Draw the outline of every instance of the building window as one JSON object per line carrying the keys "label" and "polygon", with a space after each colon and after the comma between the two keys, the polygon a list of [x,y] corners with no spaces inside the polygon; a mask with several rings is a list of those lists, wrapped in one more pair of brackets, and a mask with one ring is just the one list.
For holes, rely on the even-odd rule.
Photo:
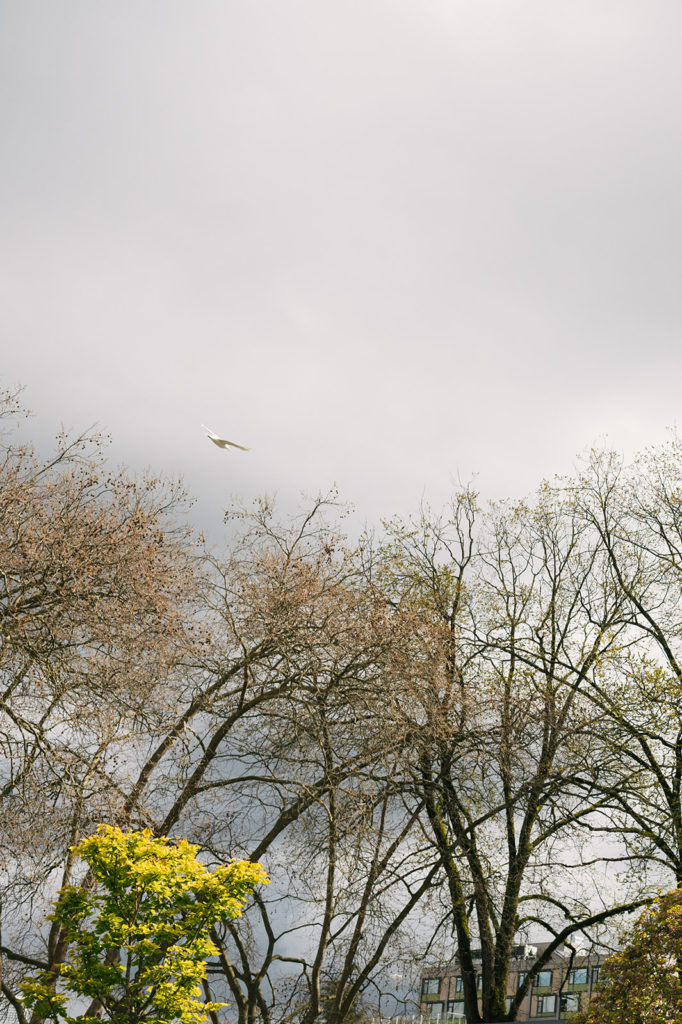
{"label": "building window", "polygon": [[447,1002],[447,1011],[448,1017],[464,1017],[464,1002],[461,1000],[452,1000]]}
{"label": "building window", "polygon": [[534,988],[540,988],[551,987],[552,981],[552,970],[544,970],[539,972],[534,981]]}
{"label": "building window", "polygon": [[596,966],[592,967],[592,985],[595,985],[599,983],[600,979],[601,965]]}
{"label": "building window", "polygon": [[568,978],[568,985],[587,985],[587,967],[581,967],[579,968],[575,968],[569,971]]}
{"label": "building window", "polygon": [[513,996],[507,996],[505,1000],[506,1011],[508,1015],[511,1008],[512,1003],[513,999]]}
{"label": "building window", "polygon": [[443,1014],[444,1005],[443,1002],[434,1002],[428,1005],[428,1014],[431,1018],[440,1019]]}
{"label": "building window", "polygon": [[567,993],[560,996],[560,1007],[561,1013],[567,1013],[571,1014],[580,1011],[580,993]]}
{"label": "building window", "polygon": [[518,971],[518,983],[517,988],[520,988],[524,981],[527,976],[528,972],[524,971],[520,971],[519,973]]}
{"label": "building window", "polygon": [[477,978],[477,990],[481,992],[482,986],[483,977],[482,973],[478,973]]}
{"label": "building window", "polygon": [[424,978],[422,981],[422,995],[438,995],[440,992],[441,982],[441,978]]}
{"label": "building window", "polygon": [[457,976],[455,979],[455,993],[459,993],[463,992],[463,980],[461,976]]}
{"label": "building window", "polygon": [[556,995],[554,994],[536,996],[536,1002],[537,1006],[536,1011],[537,1016],[553,1016],[556,1012]]}

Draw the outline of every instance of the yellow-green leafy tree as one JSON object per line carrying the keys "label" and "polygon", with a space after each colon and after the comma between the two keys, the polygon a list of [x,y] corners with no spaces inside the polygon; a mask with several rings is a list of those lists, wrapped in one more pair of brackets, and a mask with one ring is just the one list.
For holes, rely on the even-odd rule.
{"label": "yellow-green leafy tree", "polygon": [[[69,944],[69,955],[57,974],[48,971],[24,984],[24,1001],[37,1019],[83,1024],[96,1018],[120,1024],[198,1024],[220,1005],[202,1000],[207,958],[217,952],[209,935],[216,922],[237,917],[257,884],[269,881],[261,864],[235,860],[212,871],[197,859],[198,845],[154,837],[150,831],[128,832],[103,824],[95,834],[85,839],[73,849],[88,865],[92,885],[62,889],[52,918],[59,923]],[[74,1015],[69,1012],[70,1006],[88,1003],[87,1009]]]}
{"label": "yellow-green leafy tree", "polygon": [[623,949],[609,958],[604,965],[600,990],[584,1012],[571,1018],[572,1024],[682,1024],[682,889],[676,889],[656,899],[642,915],[634,927],[631,937]]}

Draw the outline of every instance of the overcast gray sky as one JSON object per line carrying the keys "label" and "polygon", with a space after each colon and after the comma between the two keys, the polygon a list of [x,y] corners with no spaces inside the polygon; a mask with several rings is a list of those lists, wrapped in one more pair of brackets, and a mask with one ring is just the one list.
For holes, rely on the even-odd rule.
{"label": "overcast gray sky", "polygon": [[[530,490],[541,477],[570,470],[577,453],[602,437],[624,451],[661,441],[679,416],[682,369],[682,135],[682,4],[677,0],[150,0],[3,0],[0,10],[0,307],[3,380],[24,383],[38,441],[64,423],[78,430],[96,421],[112,433],[114,461],[182,473],[200,499],[196,516],[212,528],[230,496],[278,492],[286,504],[303,488],[313,492],[334,482],[368,519],[414,508],[423,492],[439,505],[456,479],[476,473],[484,493],[500,496]],[[249,455],[222,453],[202,437],[200,422],[254,449]]]}

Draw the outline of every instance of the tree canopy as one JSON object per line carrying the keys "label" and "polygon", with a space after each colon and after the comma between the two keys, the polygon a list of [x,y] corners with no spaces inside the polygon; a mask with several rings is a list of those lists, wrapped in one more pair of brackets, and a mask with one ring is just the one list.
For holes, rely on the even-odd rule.
{"label": "tree canopy", "polygon": [[656,899],[642,914],[620,951],[609,958],[602,967],[599,992],[591,1001],[587,1009],[572,1018],[572,1024],[680,1024],[682,1020],[682,890],[676,889]]}
{"label": "tree canopy", "polygon": [[[682,872],[682,446],[677,439],[628,463],[610,451],[591,452],[573,477],[545,483],[528,499],[484,504],[471,489],[456,493],[447,508],[393,519],[357,538],[344,534],[344,509],[333,492],[282,515],[266,497],[226,511],[226,547],[209,549],[189,526],[184,492],[177,482],[111,469],[100,437],[60,437],[53,453],[40,455],[4,432],[0,467],[0,866],[2,992],[22,1024],[29,1024],[20,986],[29,977],[57,978],[80,948],[65,919],[45,917],[57,890],[88,892],[94,871],[72,851],[101,821],[128,832],[198,844],[216,864],[244,860],[265,862],[273,882],[255,890],[240,920],[225,916],[214,921],[203,996],[212,1024],[231,1014],[240,1024],[345,1023],[366,1004],[390,1014],[397,974],[406,980],[458,953],[468,1024],[514,1017],[553,950],[611,942],[620,916],[643,906]],[[514,945],[545,943],[506,1005]],[[4,423],[21,418],[9,395]],[[47,1005],[33,1003],[33,1024]]]}
{"label": "tree canopy", "polygon": [[[97,833],[81,841],[73,850],[91,869],[87,886],[67,886],[62,890],[51,918],[63,928],[69,943],[69,957],[58,966],[23,984],[25,1004],[42,1018],[81,1024],[100,1016],[117,1024],[200,1024],[219,1004],[199,999],[206,976],[206,960],[218,952],[209,935],[216,922],[240,916],[246,900],[256,886],[268,880],[261,865],[239,860],[211,871],[196,858],[198,847],[183,840],[176,842],[154,837],[149,830],[128,833],[114,826],[101,825]],[[87,1010],[80,1014],[68,1011],[70,995],[91,1001]]]}

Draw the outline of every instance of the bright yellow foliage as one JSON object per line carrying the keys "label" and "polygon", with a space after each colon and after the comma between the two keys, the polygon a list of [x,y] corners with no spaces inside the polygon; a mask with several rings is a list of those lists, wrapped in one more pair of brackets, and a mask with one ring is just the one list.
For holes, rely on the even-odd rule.
{"label": "bright yellow foliage", "polygon": [[[92,890],[68,886],[62,890],[52,918],[65,927],[71,944],[69,960],[59,970],[59,980],[68,993],[100,1003],[104,1018],[120,1024],[201,1024],[209,1010],[224,1005],[201,1002],[202,983],[206,976],[206,959],[217,952],[210,938],[211,928],[220,920],[237,918],[256,885],[269,882],[263,866],[246,861],[233,861],[212,871],[197,859],[198,845],[154,837],[150,830],[129,833],[108,825],[100,825],[98,831],[73,849],[90,867],[97,886]],[[23,986],[26,1005],[41,1016],[74,1024],[82,1024],[93,1017],[68,1015],[66,995],[55,989],[56,972],[47,972]]]}

